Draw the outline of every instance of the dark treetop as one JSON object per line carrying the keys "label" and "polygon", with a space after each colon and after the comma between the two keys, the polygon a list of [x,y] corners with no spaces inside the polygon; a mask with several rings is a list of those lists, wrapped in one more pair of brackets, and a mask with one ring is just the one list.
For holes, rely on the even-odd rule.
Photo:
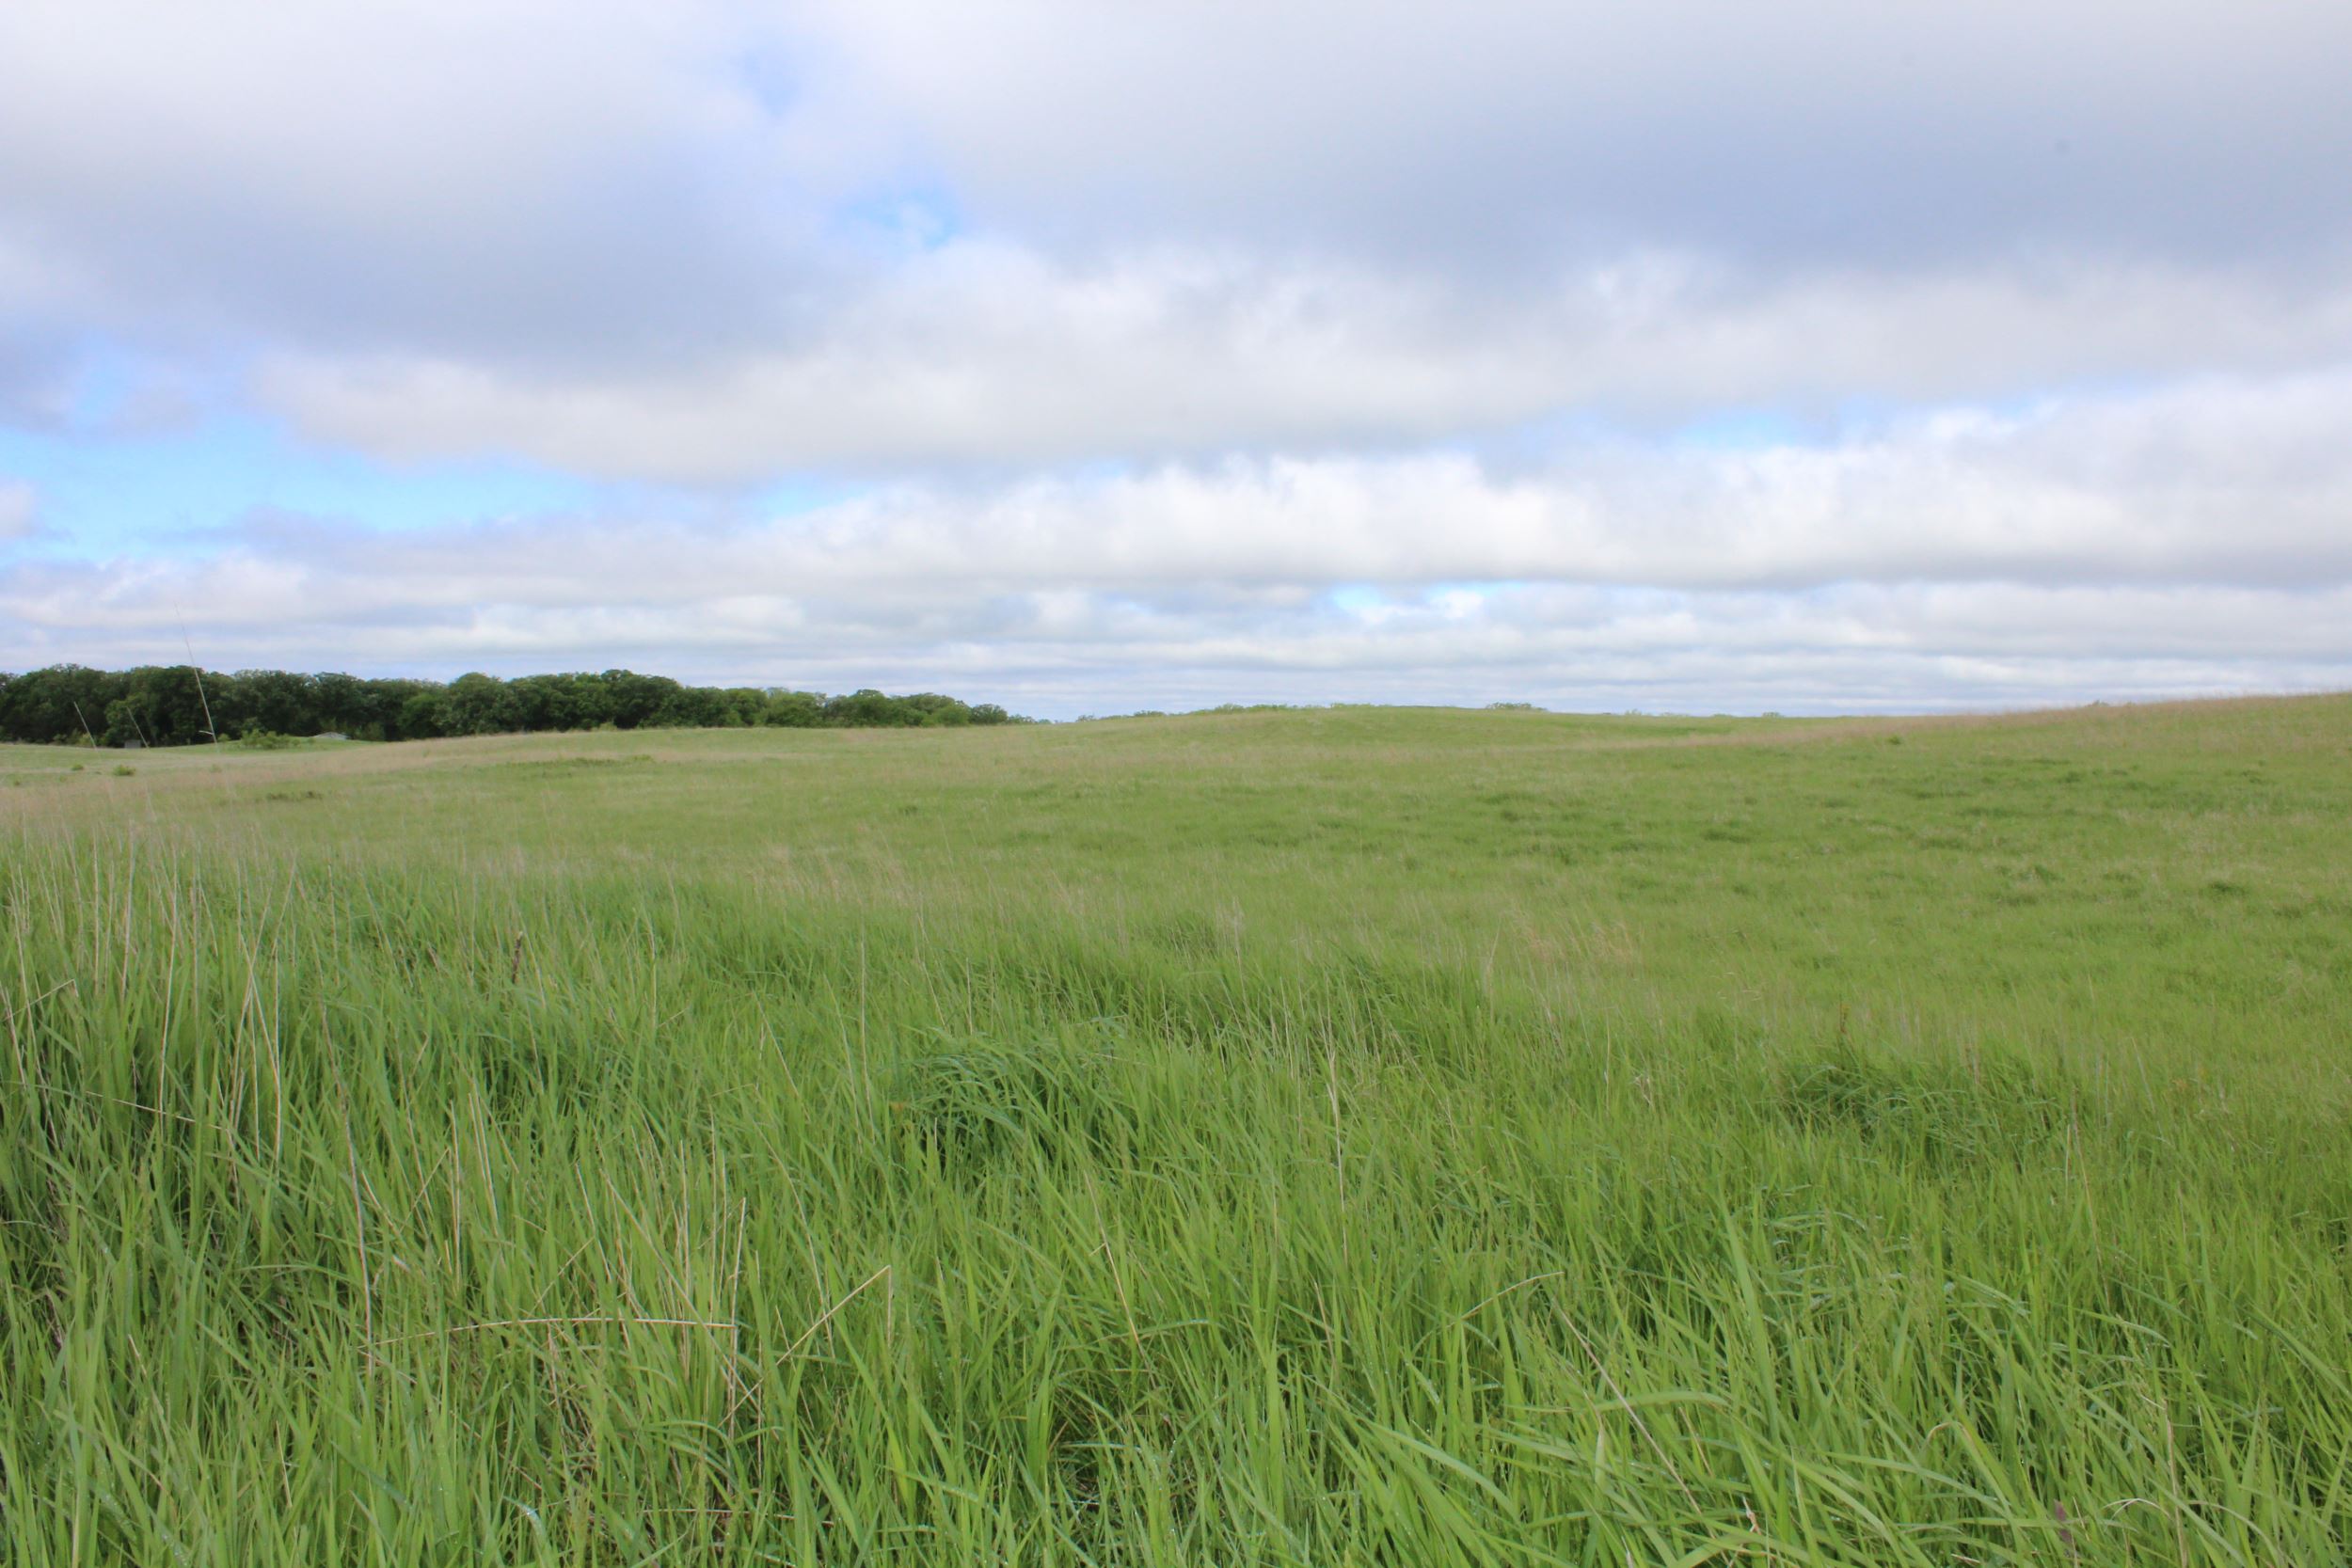
{"label": "dark treetop", "polygon": [[450,682],[257,670],[225,673],[183,666],[147,666],[119,673],[62,664],[16,675],[0,673],[0,740],[156,746],[274,736],[343,735],[356,738],[390,740],[515,732],[659,727],[870,727],[1027,722],[993,704],[971,704],[933,692],[893,697],[870,689],[835,696],[782,689],[693,687],[625,670],[523,676],[510,680],[471,673]]}

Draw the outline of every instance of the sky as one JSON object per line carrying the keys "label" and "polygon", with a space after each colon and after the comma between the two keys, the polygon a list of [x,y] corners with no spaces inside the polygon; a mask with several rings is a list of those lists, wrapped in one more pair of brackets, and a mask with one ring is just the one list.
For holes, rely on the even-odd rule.
{"label": "sky", "polygon": [[1265,0],[11,0],[0,8],[0,668],[171,661],[445,676],[620,666],[730,685],[942,689],[1046,717],[1260,701],[1527,702],[1601,711],[1923,711],[2352,686],[2352,8],[2333,0],[1558,4]]}

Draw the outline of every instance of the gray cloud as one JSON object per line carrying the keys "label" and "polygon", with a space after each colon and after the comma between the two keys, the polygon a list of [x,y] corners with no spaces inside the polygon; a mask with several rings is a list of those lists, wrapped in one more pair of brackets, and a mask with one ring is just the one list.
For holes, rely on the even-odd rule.
{"label": "gray cloud", "polygon": [[1443,256],[1458,265],[1573,245],[1687,247],[1756,265],[1911,263],[2006,257],[2021,247],[2264,261],[2340,253],[2352,215],[2326,198],[2352,153],[2352,115],[2338,64],[2352,52],[2352,14],[2314,0],[2261,0],[2242,7],[2086,0],[2059,8],[2011,0],[1945,8],[1822,0],[1767,7],[1685,0],[1634,7],[1494,3],[1436,8],[1402,0],[1101,7],[1079,0],[1032,0],[944,10],[920,0],[858,0],[821,9],[882,110],[919,124],[960,181],[1025,223],[1128,238],[1157,229]]}
{"label": "gray cloud", "polygon": [[1091,6],[1034,0],[983,6],[512,0],[173,7],[138,0],[27,0],[0,13],[0,306],[175,356],[264,364],[262,394],[322,436],[392,454],[495,450],[628,476],[730,481],[798,467],[1043,461],[1419,440],[1565,411],[1671,416],[1711,402],[2013,396],[2058,380],[2316,365],[2352,355],[2352,209],[2330,198],[2352,155],[2352,111],[2333,66],[2352,52],[2352,14],[2336,6],[1984,6],[1950,12],[1836,1],[1767,8],[1688,0],[1636,9],[1521,5]]}
{"label": "gray cloud", "polygon": [[234,353],[259,341],[457,352],[547,364],[660,362],[745,330],[770,335],[790,315],[801,278],[839,262],[812,252],[811,237],[838,191],[814,155],[757,106],[731,62],[774,29],[755,9],[689,0],[675,5],[335,1],[299,10],[253,0],[193,8],[137,0],[33,0],[0,10],[0,264],[14,248],[48,281],[54,306],[101,330],[213,340]]}

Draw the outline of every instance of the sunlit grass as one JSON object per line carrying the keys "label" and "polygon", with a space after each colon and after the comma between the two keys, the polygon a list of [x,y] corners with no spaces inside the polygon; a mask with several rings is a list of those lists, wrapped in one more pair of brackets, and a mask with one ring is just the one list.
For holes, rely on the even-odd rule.
{"label": "sunlit grass", "polygon": [[145,753],[124,778],[65,750],[0,749],[0,1561],[174,1562],[2341,1563],[2352,1547],[2352,702],[2330,698],[1909,724],[1770,724],[1344,710],[946,734],[601,735],[248,754]]}

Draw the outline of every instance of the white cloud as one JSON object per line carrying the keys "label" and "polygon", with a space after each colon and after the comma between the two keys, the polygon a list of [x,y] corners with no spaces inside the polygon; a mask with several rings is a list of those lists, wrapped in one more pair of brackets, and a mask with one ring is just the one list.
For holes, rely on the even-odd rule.
{"label": "white cloud", "polygon": [[1922,416],[1829,449],[1593,446],[1546,470],[1502,474],[1460,454],[1170,466],[1120,476],[898,489],[756,525],[694,528],[625,519],[542,519],[378,535],[269,518],[189,561],[21,563],[0,574],[0,608],[30,646],[99,644],[116,657],[145,657],[190,625],[210,660],[523,669],[647,657],[682,673],[835,685],[886,680],[1010,689],[1056,711],[1113,705],[1136,690],[1212,697],[1417,695],[1504,684],[1546,700],[1700,706],[1997,701],[2352,683],[2352,451],[2336,437],[2352,414],[2352,372],[2279,382],[2191,384],[1998,416],[1962,411]]}
{"label": "white cloud", "polygon": [[[204,600],[192,633],[199,656],[219,666],[339,667],[442,674],[485,668],[506,673],[629,664],[694,679],[845,689],[864,685],[949,689],[1049,716],[1232,701],[1534,701],[1566,708],[1730,711],[1909,710],[2352,687],[2352,663],[2336,630],[2352,615],[2352,591],[2064,589],[1977,583],[1938,589],[1851,587],[1805,594],[1527,587],[1480,594],[1399,595],[1375,616],[1337,610],[1326,596],[1029,593],[957,600],[905,593],[859,600],[744,593],[683,603],[449,605],[404,600],[406,581],[371,599],[364,620],[230,618],[230,604]],[[135,612],[75,643],[117,664],[183,657],[179,629]],[[242,563],[174,579],[173,588],[222,594],[234,604],[307,599],[267,565]]]}
{"label": "white cloud", "polygon": [[806,467],[887,471],[896,466],[1051,464],[1108,455],[1146,459],[1232,450],[1364,448],[1485,434],[1578,409],[1652,425],[1726,405],[1827,409],[1856,394],[1902,401],[1974,398],[2074,381],[2330,365],[2352,357],[2352,288],[2286,300],[2251,280],[2159,270],[2043,269],[2039,275],[1812,278],[1760,292],[1683,260],[1650,257],[1582,273],[1535,293],[1497,297],[1330,267],[1270,270],[1236,259],[1158,255],[1076,273],[1005,247],[967,244],[908,264],[794,344],[657,372],[544,372],[442,357],[284,356],[262,372],[262,395],[315,436],[402,457],[514,451],[573,471],[691,482],[744,480]]}
{"label": "white cloud", "polygon": [[[1589,443],[1530,472],[1502,472],[1459,452],[1373,458],[1231,460],[1201,467],[1168,465],[1109,477],[1033,479],[998,486],[899,488],[686,547],[663,547],[655,530],[590,531],[551,562],[538,528],[466,534],[460,596],[531,578],[538,591],[579,593],[602,574],[630,573],[640,594],[705,592],[703,574],[776,589],[940,583],[983,589],[1552,580],[1710,589],[1803,587],[1839,581],[2011,579],[2075,584],[2139,581],[2281,586],[2352,579],[2352,371],[2265,382],[2201,381],[2129,395],[2051,401],[2024,415],[1963,410],[1919,415],[1836,444],[1728,448],[1614,441]],[[374,542],[369,550],[439,549]]]}

